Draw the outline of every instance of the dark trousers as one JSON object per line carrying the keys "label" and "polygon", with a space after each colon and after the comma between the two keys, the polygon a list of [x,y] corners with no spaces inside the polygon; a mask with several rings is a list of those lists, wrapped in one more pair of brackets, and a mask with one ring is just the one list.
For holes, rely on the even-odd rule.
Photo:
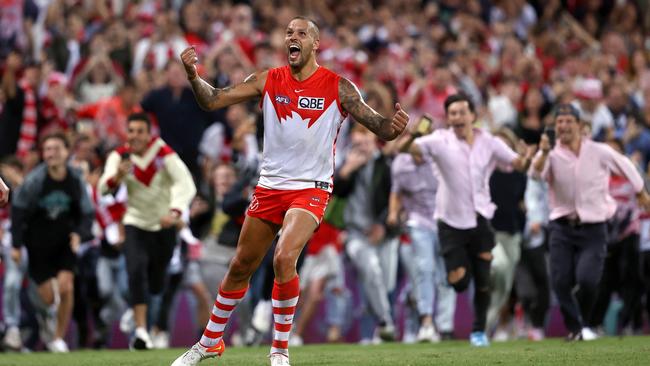
{"label": "dark trousers", "polygon": [[639,312],[641,308],[641,299],[643,292],[643,284],[641,276],[640,254],[638,249],[639,237],[636,233],[627,237],[619,242],[608,245],[602,278],[599,286],[598,295],[594,307],[591,319],[591,326],[596,327],[602,325],[605,314],[610,303],[611,295],[616,291],[623,301],[623,307],[619,315],[619,326],[623,328],[627,326],[633,319],[635,314]]}
{"label": "dark trousers", "polygon": [[645,291],[645,310],[649,320],[650,318],[650,251],[644,251],[640,253],[641,259],[641,267],[642,277],[644,284],[645,288],[644,293]]}
{"label": "dark trousers", "polygon": [[544,328],[546,318],[550,303],[550,286],[546,255],[547,251],[546,246],[542,246],[534,248],[523,248],[521,258],[516,271],[515,286],[518,297],[521,303],[534,328]]}
{"label": "dark trousers", "polygon": [[477,215],[477,227],[469,229],[458,229],[451,226],[442,221],[438,221],[438,234],[447,274],[460,268],[465,268],[465,275],[459,281],[449,284],[459,293],[465,291],[473,278],[475,291],[473,300],[474,308],[474,319],[472,331],[485,331],[487,320],[487,313],[489,306],[491,293],[490,288],[490,269],[491,259],[486,259],[481,257],[482,252],[490,254],[495,245],[495,234],[490,222],[482,216]]}
{"label": "dark trousers", "polygon": [[176,230],[173,228],[156,231],[146,231],[130,225],[125,225],[125,236],[124,253],[126,261],[131,305],[147,303],[149,294],[158,294],[162,292],[164,286],[167,267],[171,259],[177,240]]}
{"label": "dark trousers", "polygon": [[605,223],[572,225],[561,219],[550,222],[550,239],[549,237],[551,279],[554,290],[559,302],[564,319],[565,325],[570,332],[579,332],[590,318],[602,273],[606,250],[607,232]]}

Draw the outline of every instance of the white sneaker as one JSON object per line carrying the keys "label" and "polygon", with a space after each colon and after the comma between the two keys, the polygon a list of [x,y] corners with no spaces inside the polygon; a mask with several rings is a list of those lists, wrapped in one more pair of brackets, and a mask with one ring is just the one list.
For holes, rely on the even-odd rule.
{"label": "white sneaker", "polygon": [[405,332],[403,335],[402,339],[402,343],[405,344],[414,344],[418,342],[417,338],[417,334],[416,334],[412,332]]}
{"label": "white sneaker", "polygon": [[374,345],[379,345],[383,343],[383,342],[380,337],[376,334],[372,337],[374,338],[362,338],[359,342],[358,344],[363,346]]}
{"label": "white sneaker", "polygon": [[533,341],[540,341],[544,339],[545,338],[544,331],[542,328],[532,328],[528,330],[528,334],[527,336],[528,340]]}
{"label": "white sneaker", "polygon": [[154,349],[165,349],[169,348],[169,334],[164,331],[160,331],[152,335],[151,339],[152,341],[152,345]]}
{"label": "white sneaker", "polygon": [[505,342],[510,340],[510,336],[509,331],[505,329],[500,327],[495,330],[495,331],[492,337],[493,342]]}
{"label": "white sneaker", "polygon": [[203,360],[216,357],[221,355],[225,349],[225,345],[222,339],[218,344],[212,347],[206,348],[200,345],[198,342],[194,345],[187,351],[177,358],[170,366],[194,366]]}
{"label": "white sneaker", "polygon": [[128,308],[123,314],[120,319],[119,326],[120,330],[124,333],[126,334],[130,334],[134,330],[135,326],[134,315],[132,308]]}
{"label": "white sneaker", "polygon": [[56,338],[47,344],[47,348],[50,352],[55,353],[68,353],[69,349],[66,343],[63,339],[59,338]]}
{"label": "white sneaker", "polygon": [[288,356],[278,353],[274,353],[269,356],[271,364],[271,366],[290,366],[289,360]]}
{"label": "white sneaker", "polygon": [[8,329],[3,340],[5,346],[10,349],[17,351],[21,350],[22,346],[22,340],[19,328],[15,326],[8,327]]}
{"label": "white sneaker", "polygon": [[418,332],[417,341],[421,343],[425,342],[436,343],[440,342],[440,335],[437,333],[433,324],[428,324],[430,325],[421,326]]}
{"label": "white sneaker", "polygon": [[583,341],[590,341],[598,339],[598,335],[588,327],[584,327],[581,331]]}
{"label": "white sneaker", "polygon": [[298,335],[291,335],[289,339],[289,346],[293,347],[297,347],[305,345],[304,344],[302,337]]}
{"label": "white sneaker", "polygon": [[265,334],[270,331],[271,327],[271,318],[273,309],[271,301],[259,301],[254,310],[253,315],[251,321],[252,326],[259,332]]}
{"label": "white sneaker", "polygon": [[132,348],[138,350],[147,350],[153,348],[153,343],[151,338],[149,334],[146,329],[142,327],[135,328],[134,338],[132,344]]}

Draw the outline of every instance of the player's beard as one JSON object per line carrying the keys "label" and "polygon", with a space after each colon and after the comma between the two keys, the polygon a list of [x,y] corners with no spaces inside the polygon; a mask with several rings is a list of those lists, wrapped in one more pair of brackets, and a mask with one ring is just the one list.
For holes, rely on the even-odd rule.
{"label": "player's beard", "polygon": [[303,67],[301,66],[304,66],[304,57],[302,51],[301,51],[300,55],[294,60],[291,59],[291,55],[289,54],[287,58],[289,65],[293,68],[299,69]]}

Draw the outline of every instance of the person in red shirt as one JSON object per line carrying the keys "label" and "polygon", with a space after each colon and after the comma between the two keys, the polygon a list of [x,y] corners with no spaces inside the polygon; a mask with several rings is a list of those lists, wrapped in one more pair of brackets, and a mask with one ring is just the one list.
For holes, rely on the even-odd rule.
{"label": "person in red shirt", "polygon": [[395,115],[391,118],[382,116],[364,102],[358,89],[350,81],[319,65],[316,61],[316,52],[319,47],[319,30],[313,21],[303,17],[296,17],[287,25],[285,41],[289,65],[252,74],[236,86],[217,90],[199,77],[196,69],[197,57],[193,47],[186,49],[181,56],[198,103],[204,109],[213,110],[260,97],[264,116],[264,147],[260,178],[246,216],[238,243],[237,252],[222,283],[209,321],[200,341],[173,362],[172,366],[195,365],[204,359],[220,355],[224,352],[223,332],[232,311],[245,295],[251,277],[265,255],[278,232],[282,230],[273,258],[275,277],[272,298],[275,328],[270,357],[272,366],[289,365],[288,341],[300,289],[296,266],[297,259],[304,246],[320,223],[332,190],[335,142],[342,123],[348,114],[384,140],[393,140],[403,132],[409,118],[397,102]]}

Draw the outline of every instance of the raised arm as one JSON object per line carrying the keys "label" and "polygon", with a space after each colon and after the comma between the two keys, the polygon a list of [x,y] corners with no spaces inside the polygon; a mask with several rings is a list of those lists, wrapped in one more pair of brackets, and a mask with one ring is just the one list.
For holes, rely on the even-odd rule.
{"label": "raised arm", "polygon": [[403,136],[398,143],[398,148],[399,152],[406,153],[410,153],[416,161],[422,161],[423,157],[422,151],[417,144],[414,144],[415,139],[421,136],[418,132],[410,132]]}
{"label": "raised arm", "polygon": [[547,163],[547,161],[551,148],[550,142],[548,136],[542,133],[540,141],[539,148],[540,153],[538,153],[532,162],[532,166],[529,172],[531,177],[536,179],[540,179]]}
{"label": "raised arm", "polygon": [[341,105],[343,109],[352,115],[356,121],[360,123],[381,138],[385,140],[392,140],[398,137],[403,131],[408,123],[409,117],[407,113],[401,109],[400,103],[396,103],[396,112],[392,119],[383,116],[368,106],[362,98],[358,88],[351,82],[344,78],[340,78],[339,85],[339,96]]}
{"label": "raised arm", "polygon": [[222,108],[261,96],[268,72],[266,71],[257,72],[250,75],[241,83],[221,89],[213,87],[199,76],[196,69],[196,65],[198,61],[194,47],[190,47],[181,52],[181,58],[197,101],[200,107],[206,111],[210,111]]}

